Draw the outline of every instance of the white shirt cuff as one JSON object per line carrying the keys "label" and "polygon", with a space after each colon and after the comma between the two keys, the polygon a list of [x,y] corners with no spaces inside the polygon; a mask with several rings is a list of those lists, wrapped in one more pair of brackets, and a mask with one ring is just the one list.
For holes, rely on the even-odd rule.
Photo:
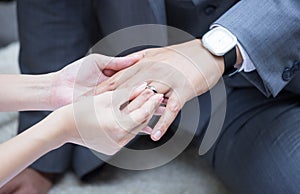
{"label": "white shirt cuff", "polygon": [[256,69],[252,61],[249,56],[245,50],[238,41],[238,44],[237,45],[241,53],[243,60],[243,62],[239,70],[239,72],[243,71],[246,72],[250,72],[255,70]]}
{"label": "white shirt cuff", "polygon": [[[254,71],[256,68],[253,63],[249,56],[245,50],[238,41],[237,45],[241,53],[243,60],[243,64],[242,62],[241,66],[238,71],[241,72],[241,71],[248,72]],[[211,29],[215,27],[221,26],[222,25],[214,24],[210,26],[210,30]]]}

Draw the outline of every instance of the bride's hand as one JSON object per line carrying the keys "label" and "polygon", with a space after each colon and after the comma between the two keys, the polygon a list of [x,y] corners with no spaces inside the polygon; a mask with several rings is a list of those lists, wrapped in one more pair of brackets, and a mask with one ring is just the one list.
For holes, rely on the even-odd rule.
{"label": "bride's hand", "polygon": [[65,67],[59,71],[49,74],[52,79],[52,83],[50,89],[50,98],[49,103],[53,110],[55,109],[68,104],[75,102],[81,98],[79,97],[85,96],[94,95],[94,89],[97,85],[116,73],[117,72],[126,68],[134,64],[142,58],[142,55],[135,55],[123,57],[112,57],[106,56],[99,54],[91,54],[74,62]]}
{"label": "bride's hand", "polygon": [[118,151],[137,135],[136,134],[144,130],[144,132],[151,132],[147,124],[159,106],[163,99],[163,94],[155,94],[150,90],[145,88],[146,84],[143,84],[135,89],[130,95],[126,89],[106,92],[97,96],[87,98],[74,104],[69,105],[60,109],[56,112],[62,116],[64,124],[64,133],[67,142],[78,144],[108,155],[114,154]]}

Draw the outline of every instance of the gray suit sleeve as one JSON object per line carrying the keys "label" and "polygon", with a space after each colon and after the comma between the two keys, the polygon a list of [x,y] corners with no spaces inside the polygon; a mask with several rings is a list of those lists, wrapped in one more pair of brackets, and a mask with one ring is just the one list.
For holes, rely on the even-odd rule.
{"label": "gray suit sleeve", "polygon": [[[300,0],[284,0],[280,1],[270,0],[242,0],[229,10],[214,23],[224,26],[237,36],[238,40],[249,55],[256,68],[256,73],[242,73],[244,77],[254,85],[267,96],[276,96],[287,84],[293,80],[297,70],[294,66],[296,61],[300,61]],[[283,79],[283,74],[285,74],[285,79]],[[290,69],[292,71],[285,72]]]}

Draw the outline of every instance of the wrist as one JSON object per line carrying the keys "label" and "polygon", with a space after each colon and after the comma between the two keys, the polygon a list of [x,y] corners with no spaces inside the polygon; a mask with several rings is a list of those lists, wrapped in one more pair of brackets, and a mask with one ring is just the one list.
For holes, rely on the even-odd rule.
{"label": "wrist", "polygon": [[19,102],[20,104],[20,109],[18,110],[52,110],[52,109],[49,103],[50,97],[50,93],[49,89],[51,86],[51,78],[50,74],[45,74],[41,75],[20,75],[22,76],[21,80],[23,85],[19,86],[19,93],[20,91],[22,93],[22,97]]}
{"label": "wrist", "polygon": [[222,56],[218,56],[214,55],[204,47],[201,39],[198,40],[201,45],[201,48],[204,54],[205,52],[207,56],[208,55],[209,55],[216,67],[218,71],[218,73],[220,76],[224,73],[225,69],[224,62],[224,57]]}
{"label": "wrist", "polygon": [[236,46],[236,53],[237,55],[236,66],[239,68],[243,62],[243,58],[240,50],[238,46]]}
{"label": "wrist", "polygon": [[59,70],[58,72],[54,72],[46,74],[46,75],[48,79],[49,86],[48,89],[47,104],[50,110],[55,110],[61,107],[62,107],[62,105],[58,105],[58,101],[61,99],[58,99],[59,93],[58,91],[60,91],[59,88],[60,84],[58,82],[60,81],[58,81],[60,77]]}
{"label": "wrist", "polygon": [[65,112],[64,107],[63,107],[51,113],[45,120],[45,125],[53,127],[49,130],[51,130],[48,135],[50,141],[51,140],[53,143],[53,147],[57,148],[63,145],[68,142],[69,142],[70,137],[70,133],[72,126],[70,123],[69,115]]}
{"label": "wrist", "polygon": [[80,134],[77,129],[76,124],[74,112],[74,104],[70,104],[70,105],[65,106],[58,109],[53,112],[53,117],[58,126],[58,133],[60,133],[61,142],[64,144],[65,143],[77,143],[77,144],[81,142]]}
{"label": "wrist", "polygon": [[[235,51],[236,58],[235,63],[231,68],[231,69],[236,68],[234,69],[238,69],[240,68],[242,63],[243,63],[243,59],[239,48],[237,45],[235,48],[236,53]],[[219,68],[220,66],[220,72],[221,70],[222,74],[224,74],[226,70],[226,69],[225,65],[226,67],[224,56],[220,57],[216,56],[212,54],[210,54],[214,57],[215,61],[218,65]]]}
{"label": "wrist", "polygon": [[69,74],[65,72],[65,69],[62,69],[62,70],[48,74],[50,80],[49,81],[50,84],[49,89],[49,97],[48,99],[49,107],[51,107],[51,110],[54,110],[64,106],[72,103],[73,101],[74,95],[73,97],[75,84],[72,75],[67,75]]}
{"label": "wrist", "polygon": [[40,91],[41,91],[40,94],[41,94],[40,98],[41,104],[43,109],[48,110],[53,110],[54,108],[54,107],[51,101],[52,101],[51,96],[52,86],[53,88],[54,73],[47,73],[49,74],[39,75],[39,80],[42,85],[41,84]]}
{"label": "wrist", "polygon": [[243,61],[241,53],[239,49],[239,46],[236,46],[233,48],[227,53],[223,56],[224,62],[224,72],[223,74],[231,76],[231,75],[235,74],[236,71],[237,73],[237,69],[241,68],[242,63]]}
{"label": "wrist", "polygon": [[25,130],[24,135],[29,135],[29,141],[33,142],[42,149],[44,153],[45,153],[60,147],[67,142],[67,134],[65,133],[63,117],[59,114],[56,113],[58,112],[53,112],[44,119],[26,131]]}

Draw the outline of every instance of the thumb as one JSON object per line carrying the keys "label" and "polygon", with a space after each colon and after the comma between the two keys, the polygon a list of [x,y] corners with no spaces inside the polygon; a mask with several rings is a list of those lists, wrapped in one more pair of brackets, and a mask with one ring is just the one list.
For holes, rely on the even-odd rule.
{"label": "thumb", "polygon": [[104,70],[110,70],[110,72],[114,71],[118,71],[124,69],[133,65],[144,57],[143,56],[142,54],[133,54],[135,55],[131,55],[123,57],[118,57],[112,58],[109,62],[104,68]]}

